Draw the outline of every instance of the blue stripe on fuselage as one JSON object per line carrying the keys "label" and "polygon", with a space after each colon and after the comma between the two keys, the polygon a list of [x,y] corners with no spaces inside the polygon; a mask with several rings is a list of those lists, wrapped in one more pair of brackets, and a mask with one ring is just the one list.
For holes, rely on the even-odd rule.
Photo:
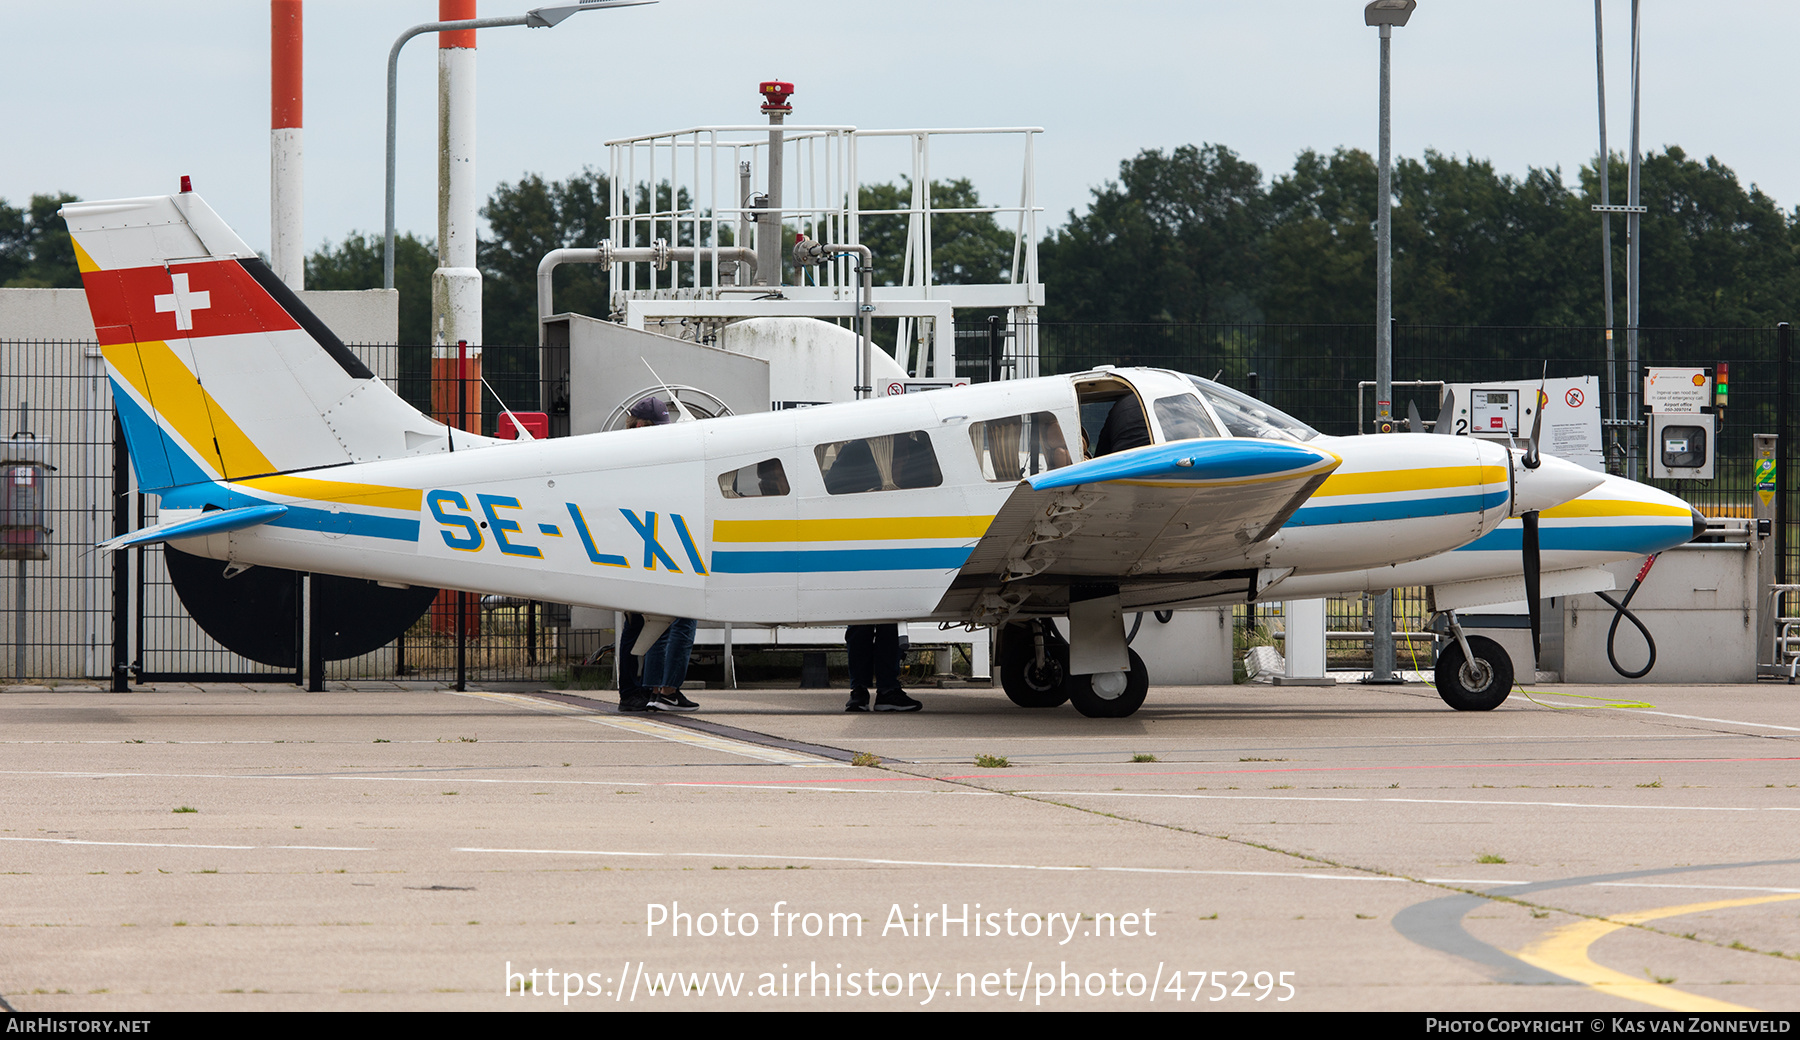
{"label": "blue stripe on fuselage", "polygon": [[[1666,525],[1637,525],[1558,527],[1545,524],[1540,526],[1540,551],[1595,551],[1646,555],[1668,549],[1693,539],[1692,524]],[[1508,527],[1495,530],[1455,551],[1500,551],[1515,553],[1522,551],[1523,527]]]}
{"label": "blue stripe on fuselage", "polygon": [[894,570],[953,570],[961,567],[972,552],[971,547],[824,550],[715,551],[712,556],[712,571],[717,574],[844,572]]}
{"label": "blue stripe on fuselage", "polygon": [[1479,512],[1505,505],[1508,499],[1508,491],[1496,491],[1487,493],[1447,496],[1407,500],[1340,505],[1308,505],[1299,509],[1283,527],[1293,527],[1389,521]]}

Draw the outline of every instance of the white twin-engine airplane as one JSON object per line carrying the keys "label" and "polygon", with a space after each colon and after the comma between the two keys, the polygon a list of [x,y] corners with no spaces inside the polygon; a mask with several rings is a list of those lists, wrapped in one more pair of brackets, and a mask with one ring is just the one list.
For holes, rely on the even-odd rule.
{"label": "white twin-engine airplane", "polygon": [[[1654,489],[1500,444],[1446,435],[1327,437],[1262,403],[1210,381],[1160,369],[1103,369],[874,400],[548,440],[504,441],[454,430],[412,409],[345,348],[196,194],[66,205],[66,217],[141,490],[161,496],[160,524],[102,544],[109,549],[158,540],[215,560],[645,612],[644,647],[675,617],[742,623],[836,624],[919,619],[1001,626],[1002,685],[1017,704],[1048,707],[1069,700],[1086,716],[1129,716],[1144,700],[1149,675],[1125,634],[1123,612],[1432,585],[1438,610],[1612,588],[1597,563],[1669,549],[1705,526],[1686,504]],[[1449,614],[1457,640],[1440,655],[1439,692],[1457,709],[1492,709],[1510,692],[1512,665],[1497,643],[1464,635]],[[1068,637],[1047,621],[1068,617]]]}

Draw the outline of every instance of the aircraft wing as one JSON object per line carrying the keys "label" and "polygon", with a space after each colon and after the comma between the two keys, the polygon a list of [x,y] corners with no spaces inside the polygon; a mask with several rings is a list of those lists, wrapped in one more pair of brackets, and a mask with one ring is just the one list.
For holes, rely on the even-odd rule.
{"label": "aircraft wing", "polygon": [[938,608],[939,615],[987,616],[1010,612],[1028,590],[1039,598],[1034,608],[1065,602],[1069,584],[1116,584],[1122,587],[1190,585],[1217,577],[1224,561],[1241,560],[1247,549],[1272,536],[1342,462],[1338,454],[1302,443],[1243,439],[1209,439],[1150,446],[1086,461],[1033,476],[1020,483],[991,523]]}

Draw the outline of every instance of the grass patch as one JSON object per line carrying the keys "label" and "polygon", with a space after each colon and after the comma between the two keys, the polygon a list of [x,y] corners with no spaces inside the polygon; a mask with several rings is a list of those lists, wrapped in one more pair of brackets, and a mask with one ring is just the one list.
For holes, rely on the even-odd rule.
{"label": "grass patch", "polygon": [[1476,862],[1480,864],[1504,864],[1508,862],[1504,857],[1493,853],[1483,853],[1477,857]]}
{"label": "grass patch", "polygon": [[1636,785],[1637,788],[1661,788],[1663,784],[1660,777],[1653,781],[1646,783],[1641,783]]}
{"label": "grass patch", "polygon": [[877,756],[871,753],[865,752],[859,752],[852,757],[850,765],[858,767],[873,767],[881,764],[881,759]]}
{"label": "grass patch", "polygon": [[173,808],[172,813],[178,814],[187,813],[198,813],[197,809],[193,807],[184,805]]}
{"label": "grass patch", "polygon": [[987,754],[978,754],[974,760],[975,767],[984,768],[1010,768],[1010,762],[1006,757]]}
{"label": "grass patch", "polygon": [[1139,753],[1132,756],[1131,762],[1136,763],[1153,763],[1158,761],[1157,755],[1151,754]]}

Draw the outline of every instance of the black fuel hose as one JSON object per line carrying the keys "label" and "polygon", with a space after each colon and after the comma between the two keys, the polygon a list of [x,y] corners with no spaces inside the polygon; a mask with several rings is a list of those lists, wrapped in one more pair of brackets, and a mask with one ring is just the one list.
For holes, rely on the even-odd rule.
{"label": "black fuel hose", "polygon": [[[1131,645],[1142,624],[1144,612],[1140,611],[1136,613],[1134,622],[1127,636],[1127,646]],[[1172,621],[1174,613],[1172,610],[1156,610],[1154,615],[1159,623],[1168,624]]]}
{"label": "black fuel hose", "polygon": [[[1627,609],[1629,604],[1649,572],[1659,554],[1652,554],[1646,561],[1622,601],[1615,600],[1604,591],[1596,594],[1615,609],[1615,615],[1610,625],[1607,641],[1607,651],[1610,664],[1620,676],[1633,679],[1644,677],[1653,667],[1657,659],[1657,649],[1651,633],[1638,617]],[[1630,671],[1621,666],[1616,658],[1614,645],[1621,618],[1628,619],[1639,631],[1645,640],[1649,654],[1647,663],[1640,670]]]}

